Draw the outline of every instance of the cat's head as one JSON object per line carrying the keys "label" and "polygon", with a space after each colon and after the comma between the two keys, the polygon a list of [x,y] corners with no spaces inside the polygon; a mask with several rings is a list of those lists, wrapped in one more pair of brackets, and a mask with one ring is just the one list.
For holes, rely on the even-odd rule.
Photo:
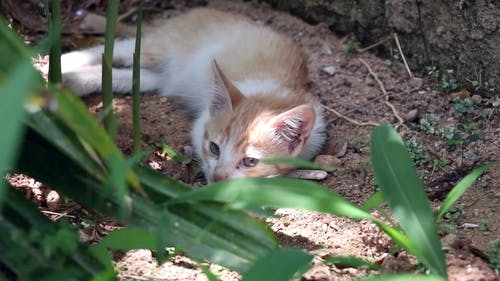
{"label": "cat's head", "polygon": [[278,157],[294,157],[300,154],[311,133],[313,127],[316,121],[315,109],[303,100],[285,97],[280,98],[270,95],[253,95],[246,98],[225,76],[214,61],[214,82],[213,95],[209,108],[205,113],[203,125],[199,125],[198,153],[201,159],[202,167],[209,182],[219,181],[230,178],[247,177],[268,177],[281,175],[289,171],[289,167],[282,165],[264,163],[263,159]]}

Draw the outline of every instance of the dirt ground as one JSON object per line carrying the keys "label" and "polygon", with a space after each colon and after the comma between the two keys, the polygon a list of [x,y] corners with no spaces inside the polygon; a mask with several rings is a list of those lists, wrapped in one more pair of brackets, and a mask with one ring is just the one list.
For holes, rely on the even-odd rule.
{"label": "dirt ground", "polygon": [[[369,122],[398,124],[398,117],[404,118],[404,124],[397,127],[404,140],[416,139],[429,153],[428,158],[421,159],[418,165],[434,208],[438,206],[451,187],[471,170],[486,162],[500,159],[498,100],[475,97],[476,103],[472,114],[481,139],[461,149],[450,151],[444,139],[421,129],[419,121],[430,113],[440,117],[434,127],[451,127],[459,123],[448,95],[431,89],[434,82],[428,77],[410,77],[400,60],[389,65],[385,58],[379,58],[369,52],[347,52],[346,48],[354,40],[351,36],[341,37],[334,34],[324,25],[313,26],[285,13],[273,10],[258,1],[209,1],[208,6],[227,11],[241,13],[292,37],[309,55],[310,88],[326,107],[334,109],[359,122]],[[370,273],[367,269],[342,268],[323,265],[320,258],[332,255],[351,255],[375,261],[391,271],[419,272],[419,267],[414,258],[400,251],[394,253],[391,240],[371,223],[354,221],[325,214],[286,209],[278,209],[276,217],[267,219],[282,245],[299,247],[316,255],[315,265],[301,280],[352,280]],[[487,262],[488,242],[500,238],[499,195],[500,169],[496,164],[461,197],[455,216],[441,221],[450,229],[442,231],[450,280],[499,280],[499,272],[492,269]],[[338,157],[340,169],[318,183],[335,191],[357,204],[361,204],[375,190],[369,164],[369,136],[375,126],[355,124],[325,110],[330,138],[322,153]],[[142,96],[142,121],[143,145],[146,146],[164,141],[174,149],[190,156],[190,121],[164,97],[151,93]],[[128,251],[116,258],[116,264],[121,280],[207,280],[194,262],[185,257],[179,256],[158,267],[149,250]],[[204,185],[202,177],[196,174],[195,168],[170,161],[152,153],[144,164],[175,178],[197,186]],[[120,96],[115,99],[115,109],[119,119],[118,144],[125,153],[130,153],[132,146],[131,131],[130,96]],[[210,263],[209,268],[223,280],[239,280],[238,274]],[[91,111],[97,114],[102,108],[99,96],[84,98]],[[361,59],[371,66],[387,92],[386,96]],[[181,13],[182,9],[165,11],[164,18]],[[397,110],[396,114],[385,104],[386,98]],[[447,160],[446,164],[430,165],[442,159]]]}

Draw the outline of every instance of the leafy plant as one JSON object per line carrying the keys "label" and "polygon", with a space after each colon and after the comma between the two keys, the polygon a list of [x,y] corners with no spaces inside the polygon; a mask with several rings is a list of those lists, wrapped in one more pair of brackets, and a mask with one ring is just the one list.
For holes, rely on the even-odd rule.
{"label": "leafy plant", "polygon": [[458,89],[459,85],[454,73],[454,71],[450,69],[445,71],[444,72],[439,70],[436,66],[428,66],[427,69],[428,75],[434,78],[435,82],[432,88],[438,91],[452,92]]}
{"label": "leafy plant", "polygon": [[454,113],[457,118],[461,118],[466,117],[472,113],[474,112],[474,104],[473,99],[469,97],[462,99],[458,96],[453,99],[454,104],[453,109],[454,107]]}
{"label": "leafy plant", "polygon": [[445,212],[443,216],[447,219],[452,220],[458,220],[463,214],[463,204],[457,203],[449,208],[447,212]]}
{"label": "leafy plant", "polygon": [[413,161],[416,165],[424,165],[428,164],[430,160],[429,158],[429,154],[426,148],[420,143],[419,143],[415,137],[412,137],[411,139],[406,142],[406,147],[410,154],[410,156]]}
{"label": "leafy plant", "polygon": [[402,59],[398,49],[396,48],[391,48],[390,51],[390,58],[386,60],[387,65],[391,66],[397,61],[401,61]]}
{"label": "leafy plant", "polygon": [[500,269],[500,239],[496,239],[489,242],[489,248],[487,254],[490,265],[495,269],[498,270]]}
{"label": "leafy plant", "polygon": [[432,134],[432,135],[437,133],[437,129],[436,127],[440,117],[434,114],[429,114],[424,116],[419,120],[419,127],[421,131],[425,133]]}
{"label": "leafy plant", "polygon": [[359,49],[359,44],[355,42],[350,42],[343,48],[343,52],[347,54],[354,53]]}

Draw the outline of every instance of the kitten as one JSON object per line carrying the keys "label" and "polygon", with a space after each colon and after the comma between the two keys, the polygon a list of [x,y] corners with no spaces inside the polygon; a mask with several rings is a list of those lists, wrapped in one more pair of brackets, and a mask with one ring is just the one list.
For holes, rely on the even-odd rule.
{"label": "kitten", "polygon": [[[290,168],[283,165],[265,164],[262,159],[274,157],[299,157],[308,159],[316,155],[326,139],[325,124],[319,104],[306,90],[307,74],[307,62],[304,53],[290,39],[239,15],[203,8],[198,8],[168,21],[150,32],[142,41],[141,64],[141,91],[158,90],[164,95],[182,104],[195,118],[192,134],[192,143],[196,154],[200,158],[203,170],[209,182],[239,177],[268,177],[286,174]],[[103,46],[91,48],[62,55],[63,82],[81,96],[101,90],[101,57]],[[134,39],[116,41],[114,49],[113,90],[117,92],[131,92],[132,83],[132,68]]]}

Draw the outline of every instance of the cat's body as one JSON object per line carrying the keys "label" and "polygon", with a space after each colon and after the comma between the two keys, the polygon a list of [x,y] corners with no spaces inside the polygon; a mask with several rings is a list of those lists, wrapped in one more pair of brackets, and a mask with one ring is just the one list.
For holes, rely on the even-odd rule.
{"label": "cat's body", "polygon": [[[325,125],[319,104],[305,89],[307,78],[307,61],[302,51],[289,39],[253,22],[241,16],[208,9],[195,9],[160,26],[143,38],[141,57],[141,91],[159,89],[162,94],[182,103],[189,112],[196,117],[191,137],[195,152],[202,161],[202,166],[208,181],[216,181],[228,178],[250,176],[275,176],[287,172],[286,166],[264,164],[260,159],[273,157],[294,156],[310,159],[317,153],[325,140]],[[99,90],[101,86],[100,60],[103,47],[93,48],[62,55],[63,82],[81,96]],[[121,67],[113,70],[113,87],[115,92],[131,92],[131,70],[134,39],[115,42],[114,64]]]}

